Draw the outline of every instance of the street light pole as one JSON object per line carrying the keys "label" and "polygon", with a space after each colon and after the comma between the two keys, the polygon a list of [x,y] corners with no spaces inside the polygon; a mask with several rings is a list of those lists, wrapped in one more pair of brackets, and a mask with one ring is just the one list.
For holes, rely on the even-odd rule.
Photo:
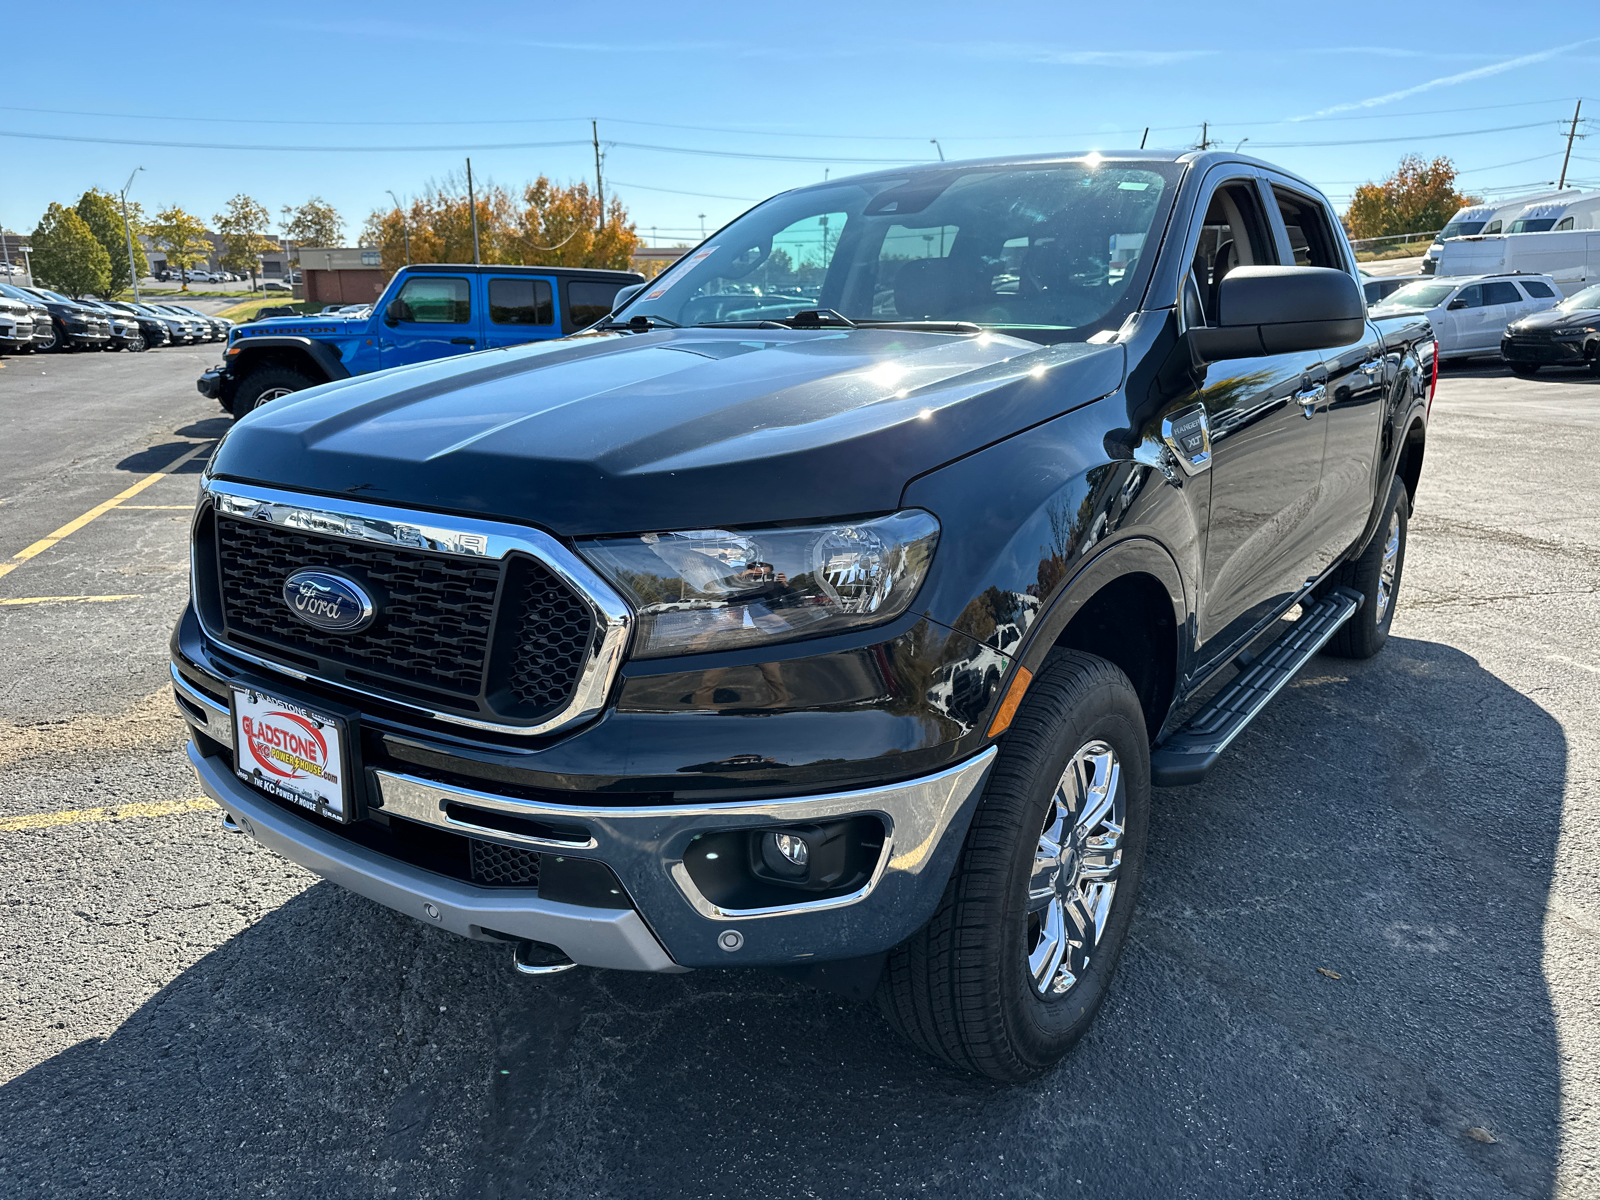
{"label": "street light pole", "polygon": [[391,189],[386,189],[395,203],[397,214],[401,216],[403,237],[404,241],[406,264],[411,265],[411,255],[409,247],[409,234],[404,213],[397,198]]}
{"label": "street light pole", "polygon": [[130,175],[129,179],[120,193],[122,212],[124,220],[127,243],[128,263],[133,290],[136,304],[141,300],[138,287],[138,275],[133,252],[133,240],[131,234],[131,225],[128,218],[126,202],[126,193],[130,188],[137,173],[144,170],[142,166],[136,168]]}

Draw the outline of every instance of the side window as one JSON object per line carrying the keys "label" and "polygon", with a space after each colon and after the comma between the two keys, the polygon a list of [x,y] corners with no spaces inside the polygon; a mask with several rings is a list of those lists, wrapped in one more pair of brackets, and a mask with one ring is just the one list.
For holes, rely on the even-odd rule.
{"label": "side window", "polygon": [[1503,225],[1502,221],[1497,219],[1489,223],[1482,232],[1486,235],[1496,235],[1502,232]]}
{"label": "side window", "polygon": [[1574,219],[1571,217],[1565,217],[1554,227],[1558,231],[1572,230],[1574,227]]}
{"label": "side window", "polygon": [[1507,281],[1494,281],[1483,284],[1483,302],[1485,306],[1520,303],[1521,298],[1514,284]]}
{"label": "side window", "polygon": [[488,286],[488,302],[491,323],[502,325],[554,325],[553,293],[549,282],[542,279],[512,278],[490,279]]}
{"label": "side window", "polygon": [[574,280],[567,284],[568,323],[570,328],[577,329],[585,328],[604,318],[611,312],[616,294],[623,285],[619,283]]}
{"label": "side window", "polygon": [[1537,299],[1553,298],[1554,293],[1548,284],[1538,281],[1526,281],[1521,281],[1520,285],[1529,297]]}
{"label": "side window", "polygon": [[402,287],[397,299],[401,306],[400,319],[410,322],[460,324],[471,320],[470,284],[467,279],[429,276],[412,276]]}
{"label": "side window", "polygon": [[1228,272],[1240,265],[1274,265],[1277,260],[1253,180],[1236,180],[1219,186],[1210,200],[1200,232],[1191,271],[1194,290],[1186,289],[1185,316],[1188,320],[1202,319],[1209,324],[1217,324],[1221,282]]}
{"label": "side window", "polygon": [[1348,270],[1323,208],[1319,202],[1275,186],[1273,190],[1297,265],[1322,267]]}
{"label": "side window", "polygon": [[1484,303],[1481,285],[1472,285],[1462,289],[1451,303],[1451,306],[1455,306],[1457,302],[1464,301],[1461,307],[1470,308],[1482,307]]}

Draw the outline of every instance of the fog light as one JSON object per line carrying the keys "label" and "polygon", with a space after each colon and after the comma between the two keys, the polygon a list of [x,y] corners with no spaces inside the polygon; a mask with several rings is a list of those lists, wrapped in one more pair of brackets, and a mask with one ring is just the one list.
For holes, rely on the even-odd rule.
{"label": "fog light", "polygon": [[808,846],[805,841],[794,835],[787,833],[778,833],[773,836],[778,853],[795,865],[803,868],[807,863],[809,856]]}
{"label": "fog light", "polygon": [[805,840],[798,832],[778,831],[768,831],[760,835],[761,861],[768,871],[782,879],[800,881],[807,877],[810,858],[810,849]]}

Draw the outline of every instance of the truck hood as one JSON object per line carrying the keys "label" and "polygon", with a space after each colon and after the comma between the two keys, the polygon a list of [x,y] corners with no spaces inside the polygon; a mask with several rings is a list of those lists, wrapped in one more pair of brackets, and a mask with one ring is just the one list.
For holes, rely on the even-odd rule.
{"label": "truck hood", "polygon": [[1592,325],[1600,321],[1600,310],[1588,309],[1568,311],[1562,311],[1552,308],[1519,319],[1511,324],[1510,328],[1520,331],[1546,331],[1569,325]]}
{"label": "truck hood", "polygon": [[1066,344],[1047,347],[1012,337],[861,329],[826,331],[684,329],[642,334],[596,334],[472,354],[326,384],[266,406],[238,421],[213,457],[211,474],[243,482],[535,524],[566,536],[744,525],[893,511],[912,478],[1113,390],[1122,382],[1125,354],[1120,346]]}

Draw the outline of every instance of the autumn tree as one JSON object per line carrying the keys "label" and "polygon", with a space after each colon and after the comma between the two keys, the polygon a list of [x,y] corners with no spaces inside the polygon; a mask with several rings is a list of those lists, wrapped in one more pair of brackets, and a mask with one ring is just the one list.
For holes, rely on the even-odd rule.
{"label": "autumn tree", "polygon": [[316,247],[338,247],[343,239],[344,221],[335,208],[318,196],[314,196],[298,207],[284,206],[282,210],[282,237],[301,246]]}
{"label": "autumn tree", "polygon": [[90,227],[74,209],[51,203],[31,238],[33,252],[31,262],[34,279],[41,284],[76,298],[89,294],[105,294],[110,278],[111,262],[106,250],[95,237]]}
{"label": "autumn tree", "polygon": [[1393,173],[1380,184],[1368,183],[1358,188],[1343,220],[1352,238],[1363,239],[1434,231],[1442,228],[1460,207],[1478,202],[1474,198],[1458,193],[1455,184],[1458,172],[1449,158],[1441,156],[1428,163],[1419,156],[1411,155],[1403,158]]}
{"label": "autumn tree", "polygon": [[164,251],[169,267],[177,269],[183,282],[181,290],[187,291],[187,272],[211,254],[214,247],[206,235],[205,223],[175,204],[158,212],[154,223],[147,227],[146,232],[156,246]]}
{"label": "autumn tree", "polygon": [[[129,204],[128,227],[124,223],[120,197],[92,187],[84,193],[76,205],[76,211],[89,227],[96,240],[107,252],[111,264],[106,290],[96,293],[108,299],[129,288],[135,278],[148,272],[148,264],[142,247],[137,241],[142,215],[135,204]],[[133,236],[133,267],[130,271],[128,246],[130,231]]]}
{"label": "autumn tree", "polygon": [[258,260],[261,254],[281,248],[267,235],[271,216],[266,208],[247,195],[241,193],[229,200],[226,212],[214,215],[213,219],[223,240],[224,250],[221,261],[229,270],[250,275],[252,292],[256,289]]}

